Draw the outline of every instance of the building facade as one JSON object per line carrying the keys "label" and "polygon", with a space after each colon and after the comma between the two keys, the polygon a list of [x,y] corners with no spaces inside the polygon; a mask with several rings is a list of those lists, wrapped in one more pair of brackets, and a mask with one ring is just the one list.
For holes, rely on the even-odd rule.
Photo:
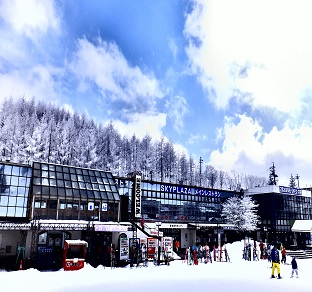
{"label": "building facade", "polygon": [[310,220],[312,217],[312,211],[311,190],[309,189],[304,190],[302,189],[286,187],[287,186],[267,185],[269,186],[254,188],[249,190],[244,194],[251,196],[254,201],[259,204],[258,210],[259,220],[259,229],[257,232],[258,239],[266,240],[269,242],[281,242],[289,248],[305,248],[306,246],[311,244],[310,234],[306,232],[292,232],[292,226],[296,220]]}
{"label": "building facade", "polygon": [[[87,261],[93,266],[109,264],[109,249],[113,247],[120,251],[118,260],[126,259],[129,254],[130,246],[136,239],[162,236],[172,238],[174,242],[179,242],[182,251],[190,246],[200,244],[219,245],[241,239],[233,226],[224,223],[221,217],[222,204],[227,199],[234,196],[241,196],[242,192],[201,188],[177,184],[164,183],[141,179],[140,174],[131,174],[127,177],[115,177],[111,172],[91,169],[37,162],[28,165],[0,162],[0,268],[16,269],[21,259],[25,267],[33,267],[43,270],[56,270],[62,268],[62,253],[64,241],[68,239],[80,239],[88,242]],[[285,193],[287,188],[269,187],[272,189],[256,189],[246,192],[259,204],[258,211],[260,218],[259,230],[253,234],[255,239],[279,240],[280,242],[309,244],[305,234],[293,234],[290,229],[295,219],[311,219],[311,197],[304,194]],[[125,253],[121,254],[121,242]],[[128,250],[125,244],[129,238]]]}

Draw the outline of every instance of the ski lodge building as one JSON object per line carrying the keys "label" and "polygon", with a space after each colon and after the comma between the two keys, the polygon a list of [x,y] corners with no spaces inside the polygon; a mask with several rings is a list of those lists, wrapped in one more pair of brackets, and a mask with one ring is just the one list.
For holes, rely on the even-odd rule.
{"label": "ski lodge building", "polygon": [[[88,245],[86,257],[88,262],[95,267],[100,264],[107,265],[109,246],[119,250],[118,261],[127,261],[131,247],[137,239],[150,240],[151,246],[159,243],[160,238],[172,238],[173,244],[178,241],[182,251],[190,246],[198,244],[220,245],[240,238],[232,225],[225,224],[221,217],[222,204],[229,197],[242,195],[242,193],[233,191],[201,188],[185,185],[157,182],[143,179],[137,174],[132,174],[127,177],[114,177],[111,172],[48,163],[34,162],[30,165],[18,164],[5,161],[0,163],[0,268],[16,269],[21,259],[26,267],[32,267],[42,270],[59,270],[62,266],[62,260],[64,241],[70,239],[87,241]],[[301,248],[311,245],[310,229],[303,229],[302,223],[312,219],[311,206],[311,190],[293,189],[275,186],[267,186],[246,191],[245,195],[251,196],[259,204],[258,213],[260,217],[259,228],[252,236],[255,240],[279,241],[284,243],[286,247]]]}

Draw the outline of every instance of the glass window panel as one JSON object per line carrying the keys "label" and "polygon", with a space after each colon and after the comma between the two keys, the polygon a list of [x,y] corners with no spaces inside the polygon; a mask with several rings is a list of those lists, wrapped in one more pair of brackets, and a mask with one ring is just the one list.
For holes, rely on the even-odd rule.
{"label": "glass window panel", "polygon": [[40,169],[40,164],[36,162],[34,162],[33,165],[34,169]]}
{"label": "glass window panel", "polygon": [[65,195],[65,189],[63,188],[58,188],[58,194],[60,197],[64,197]]}
{"label": "glass window panel", "polygon": [[33,190],[34,194],[41,194],[41,187],[39,186],[33,186]]}
{"label": "glass window panel", "polygon": [[90,176],[94,176],[95,175],[95,171],[94,170],[90,170],[89,168],[89,174]]}
{"label": "glass window panel", "polygon": [[9,199],[8,205],[11,206],[15,206],[16,205],[17,197],[13,196],[10,196]]}
{"label": "glass window panel", "polygon": [[[76,174],[76,172],[75,168],[70,168],[69,171],[71,174]],[[77,172],[79,172],[79,169],[77,169]]]}
{"label": "glass window panel", "polygon": [[65,209],[66,205],[66,201],[64,200],[60,200],[59,208],[61,209]]}
{"label": "glass window panel", "polygon": [[105,184],[109,184],[109,182],[107,178],[103,178],[104,185]]}
{"label": "glass window panel", "polygon": [[60,187],[64,187],[64,181],[59,179],[57,181],[57,186]]}
{"label": "glass window panel", "polygon": [[115,183],[115,182],[111,177],[109,180],[110,185],[114,185]]}
{"label": "glass window panel", "polygon": [[8,207],[7,210],[7,216],[9,217],[13,217],[15,214],[15,207]]}
{"label": "glass window panel", "polygon": [[55,187],[50,187],[50,194],[53,196],[57,196],[57,188]]}
{"label": "glass window panel", "polygon": [[41,174],[42,177],[48,177],[48,171],[42,171]]}
{"label": "glass window panel", "polygon": [[107,191],[111,191],[110,185],[105,185],[105,190]]}
{"label": "glass window panel", "polygon": [[101,176],[99,171],[96,171],[94,172],[96,177],[100,177]]}
{"label": "glass window panel", "polygon": [[79,186],[81,189],[85,189],[86,187],[84,182],[79,182]]}
{"label": "glass window panel", "polygon": [[57,178],[56,177],[56,173],[51,171],[50,170],[50,174],[49,177],[53,179]]}
{"label": "glass window panel", "polygon": [[117,192],[113,192],[114,199],[117,201],[119,200],[119,194]]}
{"label": "glass window panel", "polygon": [[49,167],[50,172],[51,171],[55,171],[55,165],[50,164]]}
{"label": "glass window panel", "polygon": [[48,170],[48,165],[46,164],[41,164],[42,171],[43,170]]}
{"label": "glass window panel", "polygon": [[91,181],[92,183],[96,183],[97,181],[95,176],[91,176]]}
{"label": "glass window panel", "polygon": [[80,198],[80,193],[79,189],[74,189],[73,192],[74,197],[76,198]]}
{"label": "glass window panel", "polygon": [[[71,188],[71,181],[67,180],[65,180],[65,187],[67,188]],[[76,183],[77,185],[77,182],[73,182],[72,181],[73,185]]]}
{"label": "glass window panel", "polygon": [[18,185],[21,186],[28,186],[26,183],[27,181],[25,177],[19,177],[18,180]]}
{"label": "glass window panel", "polygon": [[80,190],[81,199],[82,198],[87,198],[87,194],[86,190]]}
{"label": "glass window panel", "polygon": [[96,177],[97,181],[99,184],[103,184],[103,182],[101,178],[100,177]]}
{"label": "glass window panel", "polygon": [[82,181],[83,183],[84,180],[82,175],[77,175],[78,179],[78,181]]}
{"label": "glass window panel", "polygon": [[85,182],[90,182],[90,177],[85,175],[83,177]]}
{"label": "glass window panel", "polygon": [[94,183],[93,182],[92,186],[94,190],[98,190],[99,189],[99,185]]}
{"label": "glass window panel", "polygon": [[56,186],[57,184],[56,185],[56,181],[57,180],[53,179],[48,180],[50,181],[50,186]]}
{"label": "glass window panel", "polygon": [[86,169],[81,170],[83,171],[83,175],[88,175],[88,170]]}
{"label": "glass window panel", "polygon": [[16,196],[17,194],[17,187],[14,186],[10,186],[10,196]]}
{"label": "glass window panel", "polygon": [[38,177],[42,176],[39,174],[42,173],[38,170],[34,170],[34,176]]}
{"label": "glass window panel", "polygon": [[79,185],[78,182],[74,181],[76,182],[72,182],[72,187],[78,189],[79,189]]}
{"label": "glass window panel", "polygon": [[88,199],[91,199],[89,198],[94,199],[94,192],[93,191],[89,191],[88,189],[87,194]]}
{"label": "glass window panel", "polygon": [[12,175],[19,176],[19,174],[20,168],[16,166],[13,166],[12,169]]}
{"label": "glass window panel", "polygon": [[25,197],[23,196],[27,196],[26,190],[27,192],[28,190],[28,188],[22,187],[18,187],[17,191],[17,195],[20,196]]}
{"label": "glass window panel", "polygon": [[117,192],[117,190],[116,185],[111,185],[111,189],[113,192]]}
{"label": "glass window panel", "polygon": [[73,196],[73,194],[72,189],[70,189],[66,188],[65,190],[66,194],[66,198],[68,196],[69,197]]}
{"label": "glass window panel", "polygon": [[107,201],[108,200],[107,195],[107,193],[105,192],[100,192],[100,195],[102,199],[103,200]]}
{"label": "glass window panel", "polygon": [[108,178],[112,178],[112,174],[109,172],[107,172],[105,173]]}
{"label": "glass window panel", "polygon": [[64,179],[66,180],[70,180],[70,175],[68,173],[64,173]]}
{"label": "glass window panel", "polygon": [[63,167],[63,172],[65,173],[69,173],[69,168],[67,167]]}
{"label": "glass window panel", "polygon": [[100,190],[105,191],[105,189],[104,185],[99,184],[101,185],[99,185]]}
{"label": "glass window panel", "polygon": [[46,178],[42,178],[42,185],[44,185],[48,186],[49,184],[49,180]]}
{"label": "glass window panel", "polygon": [[9,205],[8,204],[8,198],[10,197],[6,196],[1,196],[0,205],[5,206]]}
{"label": "glass window panel", "polygon": [[108,200],[109,200],[113,201],[114,199],[114,197],[112,193],[111,192],[107,192]]}
{"label": "glass window panel", "polygon": [[6,175],[11,175],[12,170],[12,166],[8,165],[5,165],[4,168],[3,173]]}
{"label": "glass window panel", "polygon": [[25,198],[23,197],[17,197],[16,200],[16,206],[19,207],[23,207],[24,205]]}
{"label": "glass window panel", "polygon": [[92,190],[92,186],[91,183],[86,183],[86,188],[90,190]]}
{"label": "glass window panel", "polygon": [[75,174],[71,174],[70,177],[72,181],[77,181],[77,176]]}
{"label": "glass window panel", "polygon": [[0,216],[5,217],[7,214],[7,207],[0,206]]}
{"label": "glass window panel", "polygon": [[94,191],[93,194],[94,192],[94,197],[97,199],[101,199],[101,196],[99,191]]}
{"label": "glass window panel", "polygon": [[18,184],[18,177],[14,176],[12,176],[11,179],[11,185],[13,185],[17,186]]}
{"label": "glass window panel", "polygon": [[60,166],[56,166],[56,171],[58,172],[62,172],[62,167]]}

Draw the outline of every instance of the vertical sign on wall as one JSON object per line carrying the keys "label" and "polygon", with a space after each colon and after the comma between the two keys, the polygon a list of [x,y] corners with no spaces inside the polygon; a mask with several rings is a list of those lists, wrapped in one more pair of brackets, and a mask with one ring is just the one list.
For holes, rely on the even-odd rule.
{"label": "vertical sign on wall", "polygon": [[132,194],[132,207],[133,205],[132,211],[135,218],[141,218],[141,176],[137,175],[135,177],[134,186]]}

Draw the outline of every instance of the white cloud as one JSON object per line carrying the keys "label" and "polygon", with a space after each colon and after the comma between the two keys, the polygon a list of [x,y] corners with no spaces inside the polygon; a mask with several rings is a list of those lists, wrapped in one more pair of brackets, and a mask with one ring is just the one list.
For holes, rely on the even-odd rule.
{"label": "white cloud", "polygon": [[194,11],[187,16],[184,32],[189,41],[187,51],[190,61],[192,72],[197,75],[202,85],[209,93],[209,100],[221,109],[227,106],[231,97],[235,94],[249,102],[252,101],[254,107],[269,106],[277,108],[285,112],[296,110],[301,106],[305,90],[311,88],[312,83],[309,71],[312,65],[312,40],[309,36],[312,23],[310,15],[312,7],[312,2],[307,0],[299,1],[239,0],[235,1],[229,0],[206,1],[200,0],[195,2]]}
{"label": "white cloud", "polygon": [[[102,95],[114,100],[120,100],[131,103],[147,104],[151,107],[155,104],[155,99],[163,97],[163,93],[157,80],[152,73],[143,73],[139,67],[131,67],[123,55],[119,50],[116,44],[112,43],[108,43],[102,40],[98,40],[99,44],[97,46],[84,39],[78,40],[78,49],[74,59],[70,66],[72,70],[83,83],[88,82],[94,82],[100,89]],[[86,88],[85,84],[80,88]]]}
{"label": "white cloud", "polygon": [[[235,119],[239,121],[235,123],[233,118],[225,118],[225,124],[223,130],[223,134],[224,142],[221,150],[216,150],[211,153],[210,162],[213,165],[217,165],[227,171],[236,170],[255,175],[262,173],[271,166],[274,161],[279,174],[280,182],[284,185],[288,185],[290,175],[298,172],[302,180],[302,185],[309,184],[310,178],[310,167],[312,163],[312,154],[310,150],[312,147],[312,128],[310,124],[304,123],[296,127],[291,127],[287,124],[280,130],[275,127],[268,133],[265,133],[259,123],[251,118],[244,115],[238,115]],[[267,170],[267,177],[269,173]]]}
{"label": "white cloud", "polygon": [[114,120],[113,123],[116,127],[122,136],[131,137],[135,132],[136,138],[142,139],[147,133],[154,139],[160,140],[162,133],[162,129],[166,124],[166,115],[159,113],[147,112],[143,114],[133,114],[129,116],[129,123],[124,123],[119,120]]}
{"label": "white cloud", "polygon": [[61,97],[57,90],[58,86],[55,82],[53,76],[58,75],[59,77],[62,73],[62,71],[56,68],[47,66],[46,67],[39,65],[30,69],[26,70],[15,70],[5,74],[0,74],[0,100],[8,97],[17,98],[24,96],[27,100],[35,96],[37,99],[52,101],[57,102]]}
{"label": "white cloud", "polygon": [[196,134],[198,135],[191,134],[190,138],[187,140],[187,144],[193,145],[191,144],[196,144],[203,141],[203,140],[207,140],[207,136],[205,135],[200,135]]}
{"label": "white cloud", "polygon": [[39,37],[46,34],[50,31],[58,32],[60,28],[60,21],[56,13],[56,8],[53,0],[48,0],[43,1],[37,0],[25,0],[21,1],[17,0],[4,0],[0,2],[0,16],[7,24],[13,31],[19,35],[25,36],[31,39],[35,42],[37,42]]}
{"label": "white cloud", "polygon": [[180,96],[175,96],[170,98],[170,99],[166,101],[166,105],[168,116],[172,121],[173,122],[173,126],[177,132],[182,130],[184,125],[184,121],[183,120],[188,111],[188,106],[187,101],[184,97]]}

